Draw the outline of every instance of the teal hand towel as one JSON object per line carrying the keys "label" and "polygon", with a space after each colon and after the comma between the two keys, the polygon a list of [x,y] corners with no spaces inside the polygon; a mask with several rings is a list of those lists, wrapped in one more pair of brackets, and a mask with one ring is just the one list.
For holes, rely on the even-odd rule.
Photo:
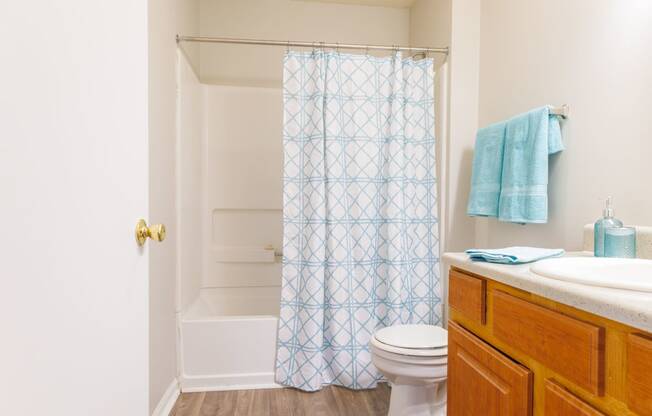
{"label": "teal hand towel", "polygon": [[506,122],[505,141],[505,146],[502,169],[498,219],[502,221],[521,223],[546,223],[548,219],[548,198],[547,194],[548,180],[548,156],[563,150],[560,125],[558,117],[550,113],[549,107],[542,107],[512,118]]}
{"label": "teal hand towel", "polygon": [[498,249],[471,249],[464,251],[472,261],[482,261],[503,264],[518,264],[529,263],[547,258],[562,256],[566,252],[562,249],[550,249],[530,247],[509,247]]}
{"label": "teal hand towel", "polygon": [[481,129],[477,132],[473,163],[471,189],[467,209],[468,216],[498,216],[501,181],[506,123],[500,122]]}

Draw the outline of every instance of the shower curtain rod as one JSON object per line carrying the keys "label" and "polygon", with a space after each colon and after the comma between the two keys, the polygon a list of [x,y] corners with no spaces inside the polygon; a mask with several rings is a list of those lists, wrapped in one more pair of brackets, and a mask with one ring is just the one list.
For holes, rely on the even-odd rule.
{"label": "shower curtain rod", "polygon": [[447,55],[449,51],[448,47],[435,48],[431,47],[420,47],[400,46],[378,45],[348,44],[342,43],[311,42],[305,41],[287,41],[271,40],[249,39],[210,37],[176,35],[176,39],[177,43],[184,42],[196,42],[215,43],[238,44],[261,45],[271,46],[302,47],[363,50],[404,51],[420,53],[439,53]]}

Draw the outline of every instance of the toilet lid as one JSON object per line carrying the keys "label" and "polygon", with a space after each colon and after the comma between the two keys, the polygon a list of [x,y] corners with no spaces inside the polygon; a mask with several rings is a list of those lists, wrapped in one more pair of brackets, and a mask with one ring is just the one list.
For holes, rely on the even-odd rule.
{"label": "toilet lid", "polygon": [[380,329],[375,333],[374,338],[381,343],[394,347],[405,349],[435,349],[447,347],[447,331],[443,328],[431,325],[415,324],[408,324],[404,325],[396,325]]}

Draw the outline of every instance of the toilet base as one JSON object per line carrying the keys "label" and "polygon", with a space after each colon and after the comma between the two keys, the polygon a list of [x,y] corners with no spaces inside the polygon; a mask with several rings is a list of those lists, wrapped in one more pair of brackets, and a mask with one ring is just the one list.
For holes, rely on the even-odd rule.
{"label": "toilet base", "polygon": [[392,388],[388,416],[446,416],[446,381],[437,383],[431,384],[407,385],[409,384],[392,384]]}

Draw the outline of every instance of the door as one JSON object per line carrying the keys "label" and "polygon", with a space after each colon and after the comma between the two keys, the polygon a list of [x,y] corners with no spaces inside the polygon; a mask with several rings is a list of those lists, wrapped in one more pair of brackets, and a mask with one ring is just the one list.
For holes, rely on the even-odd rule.
{"label": "door", "polygon": [[56,1],[0,1],[0,34],[2,39],[0,112],[0,260],[2,287],[0,291],[0,414],[16,416],[57,415],[127,416],[148,414],[148,248],[140,249],[133,238],[136,220],[148,212],[147,93],[147,2],[143,0],[78,0]]}
{"label": "door", "polygon": [[449,321],[449,339],[448,412],[448,416],[527,416],[532,414],[533,375],[528,369],[514,362],[457,324]]}

